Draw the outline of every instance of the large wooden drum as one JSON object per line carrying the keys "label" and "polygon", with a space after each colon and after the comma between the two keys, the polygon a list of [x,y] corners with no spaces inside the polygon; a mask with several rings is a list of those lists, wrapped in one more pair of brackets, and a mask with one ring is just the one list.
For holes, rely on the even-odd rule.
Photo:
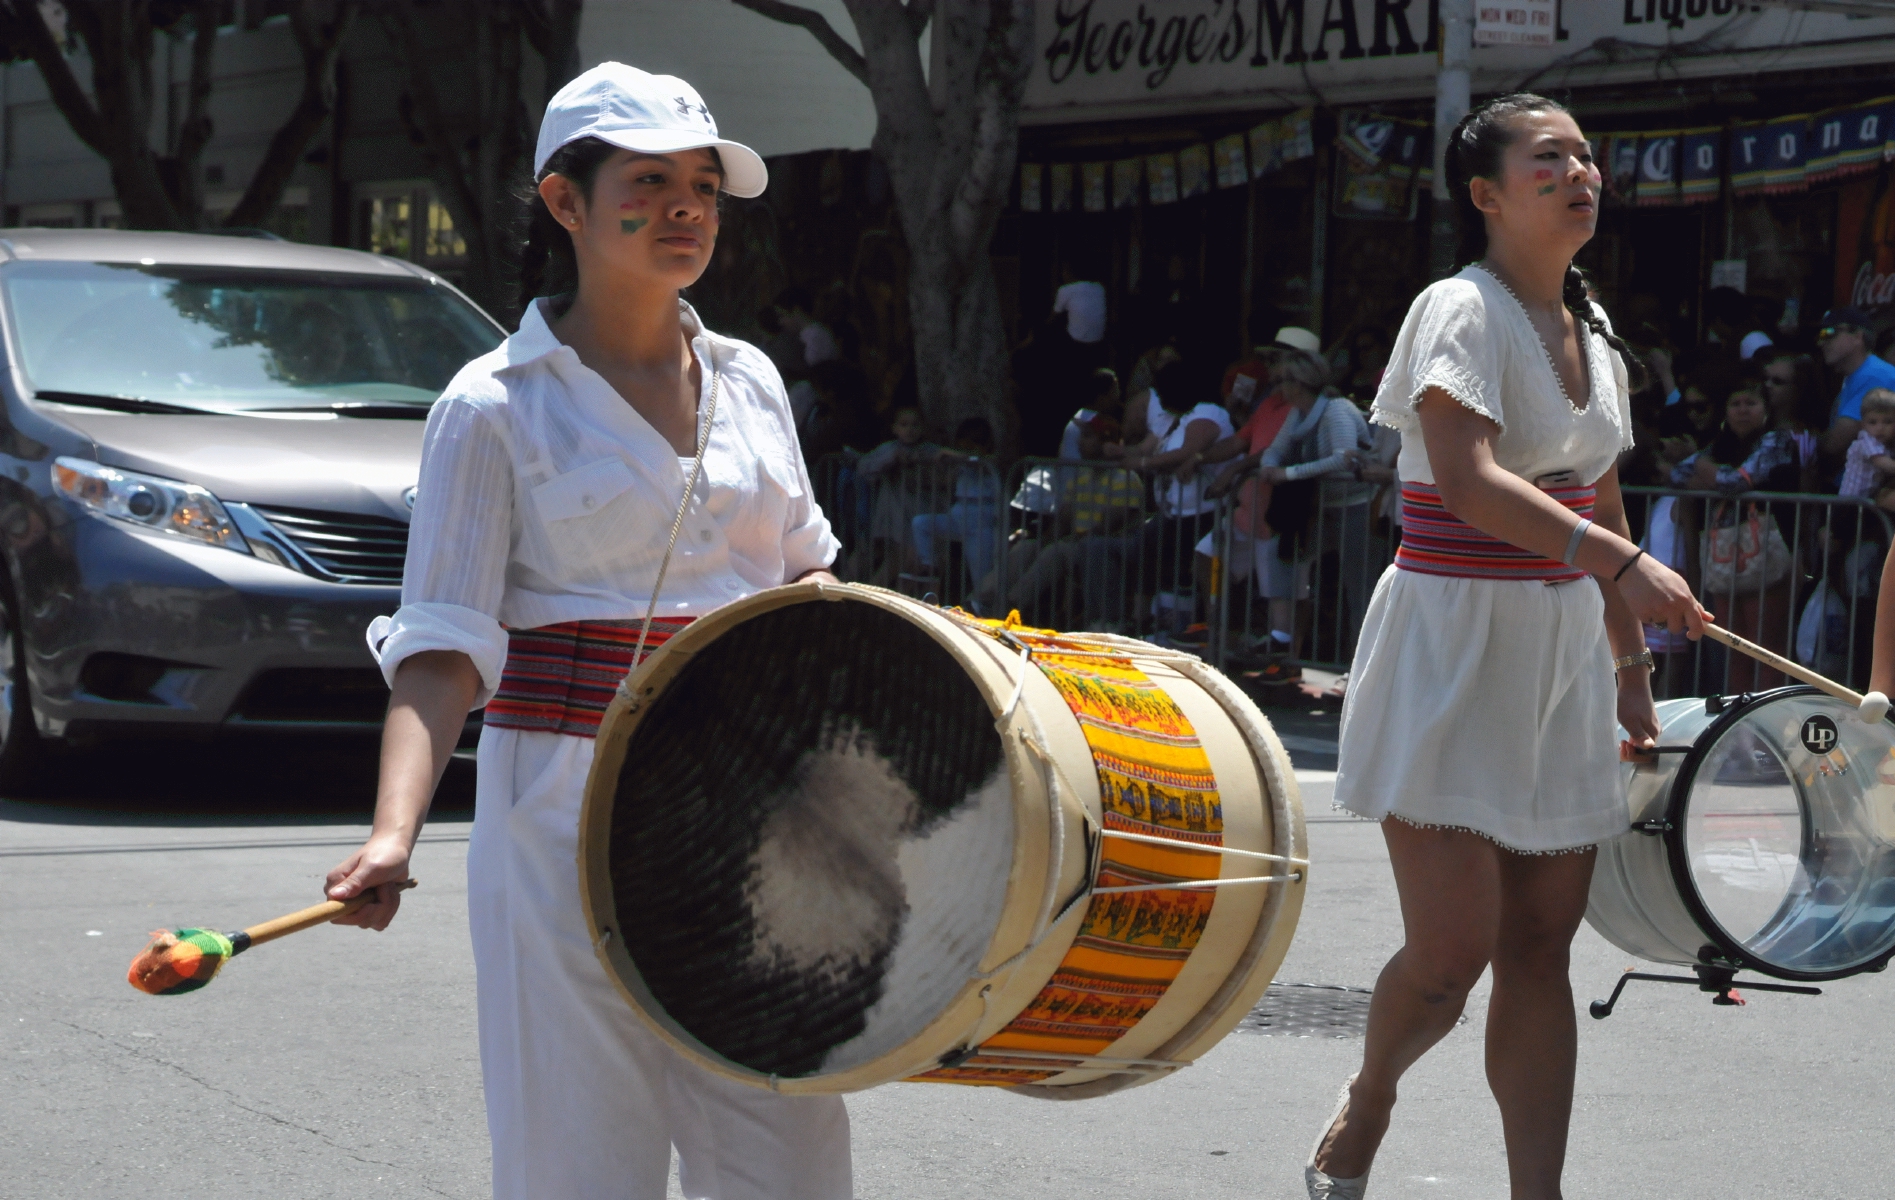
{"label": "large wooden drum", "polygon": [[1136,1085],[1188,1065],[1231,1030],[1266,990],[1292,939],[1306,887],[1307,859],[1299,794],[1289,762],[1265,719],[1227,679],[1195,659],[1122,638],[1058,635],[979,620],[864,586],[809,583],[773,589],[722,609],[679,632],[627,680],[603,721],[583,812],[579,869],[585,911],[601,960],[639,1017],[682,1053],[723,1076],[788,1093],[843,1093],[902,1079],[1003,1086],[1046,1098],[1080,1098]]}

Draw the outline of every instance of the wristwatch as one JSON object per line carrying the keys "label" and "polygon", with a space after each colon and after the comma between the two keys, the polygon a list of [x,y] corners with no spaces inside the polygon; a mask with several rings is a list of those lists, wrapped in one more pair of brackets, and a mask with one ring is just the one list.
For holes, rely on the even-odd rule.
{"label": "wristwatch", "polygon": [[1643,666],[1649,671],[1655,670],[1655,661],[1648,647],[1634,654],[1613,659],[1613,673],[1617,674],[1630,667]]}

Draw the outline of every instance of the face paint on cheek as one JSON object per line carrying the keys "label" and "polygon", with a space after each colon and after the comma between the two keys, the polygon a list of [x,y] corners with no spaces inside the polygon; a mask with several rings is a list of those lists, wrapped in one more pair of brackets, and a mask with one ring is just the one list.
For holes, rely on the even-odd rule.
{"label": "face paint on cheek", "polygon": [[1537,194],[1541,196],[1549,195],[1557,190],[1557,185],[1551,182],[1555,173],[1550,169],[1537,169],[1533,178],[1540,184]]}
{"label": "face paint on cheek", "polygon": [[620,223],[622,233],[629,235],[637,233],[649,223],[647,218],[640,217],[628,219],[622,219]]}

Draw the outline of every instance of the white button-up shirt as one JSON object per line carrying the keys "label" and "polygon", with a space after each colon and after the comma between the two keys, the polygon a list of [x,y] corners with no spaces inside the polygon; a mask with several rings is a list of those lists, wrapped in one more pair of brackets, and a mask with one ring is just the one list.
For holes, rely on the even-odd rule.
{"label": "white button-up shirt", "polygon": [[[643,618],[692,464],[548,329],[541,301],[529,307],[515,335],[459,371],[429,415],[398,612],[371,623],[368,641],[390,683],[401,660],[424,650],[459,650],[473,660],[484,684],[474,706],[484,705],[497,687],[507,652],[506,628],[532,628],[569,621]],[[701,369],[699,436],[715,374],[719,393],[701,476],[663,583],[658,616],[695,616],[832,563],[839,546],[812,494],[782,382],[772,362],[754,346],[705,331],[690,305],[680,303],[681,321]]]}

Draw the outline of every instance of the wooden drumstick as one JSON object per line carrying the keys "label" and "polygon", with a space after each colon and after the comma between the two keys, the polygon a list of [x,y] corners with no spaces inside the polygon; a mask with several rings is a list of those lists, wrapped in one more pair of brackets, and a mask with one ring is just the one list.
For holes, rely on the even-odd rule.
{"label": "wooden drumstick", "polygon": [[1881,721],[1890,707],[1890,699],[1881,692],[1871,691],[1865,696],[1793,661],[1711,623],[1704,624],[1705,635],[1762,663],[1790,677],[1817,688],[1856,708],[1860,720],[1872,724]]}

